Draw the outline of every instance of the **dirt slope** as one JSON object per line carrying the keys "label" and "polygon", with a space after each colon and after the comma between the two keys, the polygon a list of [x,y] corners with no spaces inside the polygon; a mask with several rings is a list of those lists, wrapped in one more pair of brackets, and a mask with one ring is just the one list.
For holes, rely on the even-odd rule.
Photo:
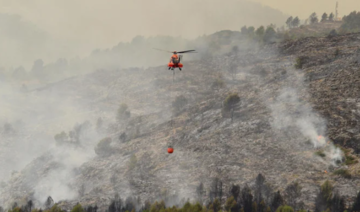
{"label": "dirt slope", "polygon": [[[100,135],[112,138],[112,150],[108,157],[95,156],[78,167],[73,167],[68,183],[77,194],[72,201],[64,201],[61,205],[68,209],[78,201],[83,205],[98,204],[103,210],[117,192],[121,197],[140,196],[142,200],[159,198],[163,196],[176,194],[180,197],[195,198],[195,188],[202,181],[208,189],[213,178],[221,178],[225,192],[232,183],[253,186],[256,175],[262,172],[273,189],[282,191],[291,183],[297,181],[302,185],[302,194],[299,201],[304,203],[304,208],[313,209],[318,186],[327,179],[333,181],[339,192],[349,200],[354,197],[360,185],[358,164],[348,166],[344,164],[336,165],[333,160],[344,157],[331,142],[354,148],[357,154],[360,150],[358,136],[359,104],[358,94],[360,33],[331,38],[307,38],[280,44],[274,44],[260,49],[221,56],[184,64],[184,71],[176,72],[174,83],[172,72],[163,67],[107,71],[100,71],[58,83],[36,92],[47,92],[78,99],[79,105],[86,110],[94,111],[92,117],[103,117],[106,124]],[[62,163],[51,153],[31,162],[26,169],[14,176],[4,187],[2,197],[4,204],[9,204],[14,200],[37,194],[31,194],[53,168],[61,169]],[[222,116],[222,103],[230,92],[237,92],[241,100],[234,110],[234,119]],[[132,119],[119,123],[115,122],[115,114],[120,103],[127,103],[132,114]],[[172,114],[172,102],[179,94],[188,98],[188,105],[176,114]],[[331,173],[338,168],[349,169],[353,178],[347,179]],[[224,82],[224,88],[216,89],[212,86],[217,79]],[[302,69],[294,69],[297,57],[301,57]],[[81,140],[82,145],[92,149],[96,144]],[[176,151],[171,155],[165,152],[170,143]],[[320,149],[327,155],[323,158],[313,153]],[[317,139],[320,135],[325,137],[324,145]],[[124,132],[128,139],[119,139]],[[84,151],[79,147],[74,153]]]}

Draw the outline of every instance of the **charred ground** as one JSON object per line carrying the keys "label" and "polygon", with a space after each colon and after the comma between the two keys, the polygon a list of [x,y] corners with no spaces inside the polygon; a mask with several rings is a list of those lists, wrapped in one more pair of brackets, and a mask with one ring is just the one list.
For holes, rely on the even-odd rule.
{"label": "charred ground", "polygon": [[[231,184],[249,185],[253,189],[256,176],[261,172],[273,190],[284,191],[287,185],[297,181],[302,187],[300,200],[306,209],[314,209],[314,200],[320,185],[326,180],[334,181],[335,188],[349,201],[354,198],[360,185],[359,166],[356,162],[359,151],[359,105],[358,92],[359,86],[360,34],[348,34],[334,37],[307,38],[232,52],[222,56],[207,57],[201,61],[184,62],[185,70],[176,73],[174,83],[172,73],[164,67],[144,69],[105,70],[59,82],[33,92],[55,94],[62,98],[74,98],[85,111],[92,111],[89,119],[94,129],[97,118],[101,117],[104,123],[97,130],[101,136],[110,138],[111,142],[102,146],[108,154],[96,156],[79,166],[71,168],[72,177],[67,183],[78,195],[74,200],[61,202],[61,207],[70,208],[78,202],[84,205],[98,204],[101,209],[107,207],[116,192],[123,196],[140,196],[142,200],[150,199],[155,200],[169,195],[196,199],[196,188],[201,181],[208,188],[215,177],[222,181],[224,191],[229,190]],[[36,188],[42,184],[42,180],[52,172],[56,173],[65,163],[52,155],[50,150],[49,153],[35,160],[3,186],[2,194],[4,206],[36,195]],[[304,116],[304,109],[306,116],[327,120],[323,122],[311,122],[316,130],[332,142],[354,150],[347,151],[344,159],[353,158],[354,163],[343,162],[337,167],[329,161],[328,155],[318,156],[317,151],[327,151],[326,147],[315,149],[310,139],[295,124],[285,128],[276,123],[285,123],[290,116],[290,121],[307,120]],[[72,145],[57,147],[63,151],[83,152],[85,145],[95,149],[97,145],[85,138],[80,138],[75,151]],[[229,111],[224,110],[224,100],[234,92],[241,98]],[[126,103],[131,116],[116,121],[116,113],[121,103]],[[178,96],[183,96],[187,100],[185,106],[174,107],[173,103]],[[340,169],[348,170],[351,175],[351,180],[332,173]],[[166,149],[170,143],[176,149],[172,155],[167,154]],[[284,113],[277,113],[279,108],[284,108]],[[204,200],[210,198],[205,194]]]}

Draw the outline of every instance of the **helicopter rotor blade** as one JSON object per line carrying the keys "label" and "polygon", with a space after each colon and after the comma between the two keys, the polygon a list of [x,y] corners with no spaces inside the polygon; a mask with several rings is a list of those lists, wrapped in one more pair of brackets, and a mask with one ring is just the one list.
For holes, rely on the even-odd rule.
{"label": "helicopter rotor blade", "polygon": [[175,53],[167,50],[166,50],[154,48],[153,49],[160,51],[164,51],[170,53]]}
{"label": "helicopter rotor blade", "polygon": [[193,51],[197,51],[195,50],[188,50],[184,51],[180,51],[176,53],[197,53]]}

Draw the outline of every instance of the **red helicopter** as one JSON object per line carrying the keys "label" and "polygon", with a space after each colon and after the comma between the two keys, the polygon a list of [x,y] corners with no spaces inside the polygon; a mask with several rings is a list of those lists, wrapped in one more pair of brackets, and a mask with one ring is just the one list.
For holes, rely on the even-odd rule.
{"label": "red helicopter", "polygon": [[176,54],[191,53],[198,53],[193,51],[196,51],[194,50],[178,51],[173,51],[173,52],[160,49],[156,49],[156,50],[165,51],[171,53],[173,53],[168,64],[168,69],[174,70],[175,68],[179,68],[180,72],[182,70],[183,64],[181,63],[180,62],[182,58],[182,55],[177,56],[179,55]]}

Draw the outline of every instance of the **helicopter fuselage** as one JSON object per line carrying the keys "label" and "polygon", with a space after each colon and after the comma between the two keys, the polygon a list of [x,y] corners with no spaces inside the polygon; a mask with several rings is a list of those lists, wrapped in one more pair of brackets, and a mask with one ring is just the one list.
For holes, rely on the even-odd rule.
{"label": "helicopter fuselage", "polygon": [[177,68],[181,69],[183,66],[182,62],[181,64],[180,62],[180,58],[177,54],[173,54],[171,57],[171,58],[168,64],[169,69],[173,69]]}

